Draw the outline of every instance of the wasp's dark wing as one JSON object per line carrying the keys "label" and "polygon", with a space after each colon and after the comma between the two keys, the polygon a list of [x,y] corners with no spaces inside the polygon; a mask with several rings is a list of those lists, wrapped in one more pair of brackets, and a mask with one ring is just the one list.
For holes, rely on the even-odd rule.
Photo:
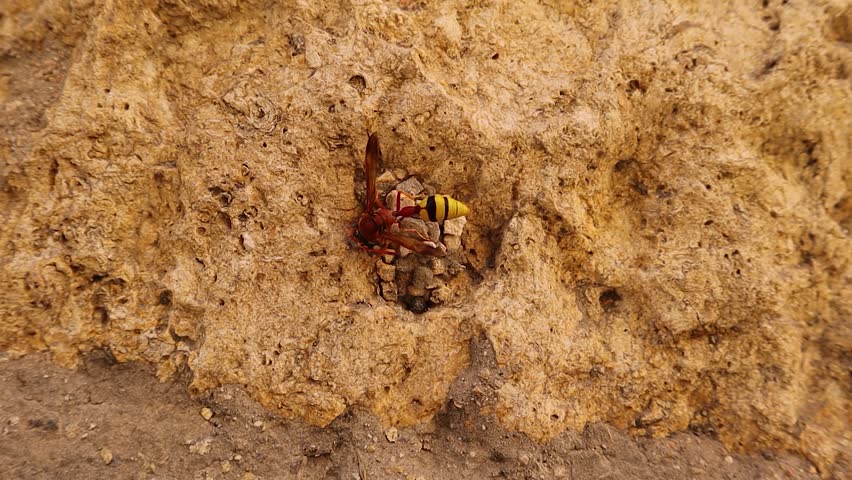
{"label": "wasp's dark wing", "polygon": [[369,137],[366,148],[365,163],[365,170],[367,185],[365,204],[365,211],[371,213],[374,211],[378,202],[378,194],[376,189],[377,165],[381,159],[381,151],[377,134],[373,133]]}
{"label": "wasp's dark wing", "polygon": [[402,235],[394,234],[387,232],[385,232],[381,235],[386,239],[401,246],[420,254],[441,257],[446,256],[444,251],[425,242],[414,238]]}

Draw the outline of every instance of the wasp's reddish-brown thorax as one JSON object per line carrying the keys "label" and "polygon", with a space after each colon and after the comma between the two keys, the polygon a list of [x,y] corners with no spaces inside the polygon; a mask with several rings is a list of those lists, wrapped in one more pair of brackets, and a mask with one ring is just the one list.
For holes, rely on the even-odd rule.
{"label": "wasp's reddish-brown thorax", "polygon": [[390,210],[383,208],[379,208],[372,214],[363,214],[358,223],[358,233],[365,239],[372,242],[377,243],[380,238],[383,231],[397,221]]}
{"label": "wasp's reddish-brown thorax", "polygon": [[389,228],[400,221],[394,213],[383,205],[379,199],[376,187],[376,172],[377,164],[381,157],[377,134],[372,134],[368,139],[365,158],[365,171],[367,179],[367,187],[364,212],[357,223],[357,231],[348,228],[350,238],[364,249],[375,254],[394,254],[393,245],[400,246],[421,254],[437,256],[442,256],[446,253],[435,246],[420,239],[408,236],[399,232],[391,232]]}

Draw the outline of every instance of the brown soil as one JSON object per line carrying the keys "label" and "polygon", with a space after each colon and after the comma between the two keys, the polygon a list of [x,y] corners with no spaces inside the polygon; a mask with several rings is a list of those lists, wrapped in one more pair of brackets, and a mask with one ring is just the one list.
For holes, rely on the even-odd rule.
{"label": "brown soil", "polygon": [[[259,406],[238,387],[221,388],[195,399],[188,397],[185,382],[158,383],[151,368],[134,364],[119,364],[103,351],[90,354],[77,372],[58,368],[44,354],[0,361],[0,477],[10,479],[62,478],[207,479],[291,478],[296,479],[444,479],[479,478],[540,479],[630,478],[785,479],[819,478],[815,468],[799,456],[768,451],[754,456],[731,454],[717,441],[702,435],[683,433],[664,439],[635,438],[605,424],[592,424],[582,433],[565,433],[546,443],[535,443],[522,434],[503,430],[493,417],[479,412],[491,402],[501,374],[483,341],[476,341],[474,362],[453,386],[451,398],[433,421],[415,428],[401,428],[394,443],[392,431],[383,431],[375,417],[362,410],[349,411],[324,429],[285,421]],[[208,422],[201,413],[206,406],[214,413]]]}

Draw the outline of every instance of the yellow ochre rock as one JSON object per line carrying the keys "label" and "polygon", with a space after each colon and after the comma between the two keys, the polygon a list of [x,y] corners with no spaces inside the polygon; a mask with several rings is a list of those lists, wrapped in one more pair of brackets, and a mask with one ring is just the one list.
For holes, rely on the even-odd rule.
{"label": "yellow ochre rock", "polygon": [[[543,2],[520,0],[508,8],[487,2],[235,2],[215,0],[100,2],[19,0],[3,14],[0,54],[0,189],[0,349],[14,356],[47,349],[58,363],[76,366],[82,353],[103,348],[119,361],[149,361],[162,379],[188,370],[196,393],[225,384],[242,384],[264,405],[284,417],[326,425],[352,405],[367,406],[389,427],[427,422],[444,404],[451,384],[471,360],[470,339],[486,337],[504,373],[493,412],[504,425],[541,440],[600,420],[645,436],[688,430],[716,435],[730,447],[748,452],[771,447],[803,452],[824,471],[848,461],[849,359],[852,337],[850,157],[852,10],[843,2]],[[449,234],[452,282],[440,285],[439,299],[418,315],[382,297],[374,258],[348,242],[345,231],[363,211],[363,157],[368,131],[380,133],[385,157],[379,170],[415,175],[426,184],[471,206],[461,238]],[[414,274],[397,268],[395,278]]]}

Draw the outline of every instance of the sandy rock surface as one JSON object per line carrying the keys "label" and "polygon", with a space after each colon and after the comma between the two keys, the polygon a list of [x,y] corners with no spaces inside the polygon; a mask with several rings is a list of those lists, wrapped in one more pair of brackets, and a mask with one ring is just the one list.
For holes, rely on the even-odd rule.
{"label": "sandy rock surface", "polygon": [[[491,412],[505,427],[545,440],[600,420],[640,435],[660,436],[689,429],[714,435],[729,447],[752,452],[767,447],[802,452],[825,473],[848,467],[852,296],[850,268],[852,92],[852,9],[842,1],[685,2],[494,3],[359,2],[330,5],[290,2],[13,0],[0,11],[0,207],[6,214],[0,234],[0,349],[14,355],[46,350],[63,366],[78,365],[81,353],[106,349],[116,360],[150,362],[163,380],[187,372],[194,394],[235,383],[275,413],[325,426],[353,405],[371,410],[388,428],[425,423],[440,409],[459,373],[471,363],[470,339],[486,337],[502,372]],[[385,170],[394,182],[411,174],[472,207],[456,250],[462,261],[443,302],[418,315],[382,298],[374,259],[349,243],[344,230],[361,214],[364,189],[363,156],[368,130],[381,135]]]}

